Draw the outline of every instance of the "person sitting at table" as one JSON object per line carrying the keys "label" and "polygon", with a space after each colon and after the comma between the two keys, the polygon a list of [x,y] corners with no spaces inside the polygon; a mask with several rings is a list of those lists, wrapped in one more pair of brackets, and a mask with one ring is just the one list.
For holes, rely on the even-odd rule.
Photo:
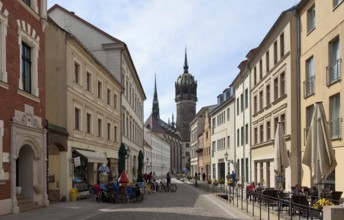
{"label": "person sitting at table", "polygon": [[316,202],[318,198],[318,191],[316,186],[312,186],[311,189],[310,193],[312,204]]}
{"label": "person sitting at table", "polygon": [[292,191],[292,195],[294,195],[299,196],[303,194],[302,190],[299,184],[296,184],[293,190]]}
{"label": "person sitting at table", "polygon": [[252,184],[248,185],[247,190],[247,200],[249,197],[251,202],[251,195],[253,191],[254,193],[255,189],[255,182],[251,182],[251,183]]}
{"label": "person sitting at table", "polygon": [[288,207],[289,205],[289,197],[287,193],[285,192],[283,187],[280,187],[277,192],[277,196],[278,198],[281,202],[280,201],[279,206],[277,210],[277,211],[281,211],[283,208],[284,207]]}

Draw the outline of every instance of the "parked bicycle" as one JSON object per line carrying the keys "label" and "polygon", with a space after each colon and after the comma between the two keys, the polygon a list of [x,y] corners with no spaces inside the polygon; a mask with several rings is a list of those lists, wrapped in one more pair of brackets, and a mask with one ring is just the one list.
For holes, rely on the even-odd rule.
{"label": "parked bicycle", "polygon": [[161,181],[160,183],[159,190],[160,188],[160,192],[176,192],[177,190],[177,185],[173,183],[170,183],[168,187],[166,181]]}

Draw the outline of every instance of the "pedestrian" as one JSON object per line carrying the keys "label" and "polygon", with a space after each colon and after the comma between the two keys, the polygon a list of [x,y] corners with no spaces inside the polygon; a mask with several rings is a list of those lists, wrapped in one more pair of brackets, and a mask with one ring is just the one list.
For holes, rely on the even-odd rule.
{"label": "pedestrian", "polygon": [[251,196],[253,192],[254,194],[255,188],[255,182],[251,182],[251,183],[252,184],[248,185],[247,190],[247,200],[249,197],[251,202]]}
{"label": "pedestrian", "polygon": [[205,176],[206,176],[204,172],[203,172],[202,176],[202,180],[205,181]]}
{"label": "pedestrian", "polygon": [[170,181],[171,183],[171,178],[169,172],[167,172],[166,180],[167,182],[167,186],[169,189]]}
{"label": "pedestrian", "polygon": [[236,185],[237,177],[236,179],[236,174],[233,170],[231,174],[231,176],[230,174],[232,181],[232,182],[235,186]]}
{"label": "pedestrian", "polygon": [[148,174],[145,172],[143,175],[144,182],[146,182],[147,184]]}

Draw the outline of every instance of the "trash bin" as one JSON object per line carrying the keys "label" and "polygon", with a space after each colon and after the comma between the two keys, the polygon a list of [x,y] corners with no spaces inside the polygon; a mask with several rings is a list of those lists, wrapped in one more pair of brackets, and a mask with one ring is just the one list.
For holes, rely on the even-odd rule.
{"label": "trash bin", "polygon": [[78,196],[78,190],[76,188],[72,188],[70,191],[70,201],[76,201]]}

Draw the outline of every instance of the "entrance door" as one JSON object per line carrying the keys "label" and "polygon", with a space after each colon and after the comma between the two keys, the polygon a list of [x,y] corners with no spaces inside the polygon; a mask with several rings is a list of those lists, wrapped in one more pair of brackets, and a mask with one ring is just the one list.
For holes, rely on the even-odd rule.
{"label": "entrance door", "polygon": [[218,163],[218,179],[225,179],[225,164],[224,162],[222,163]]}
{"label": "entrance door", "polygon": [[22,187],[22,191],[21,194],[25,197],[32,200],[33,198],[33,153],[30,146],[29,145],[25,145],[20,149],[19,156],[16,162],[16,167],[17,183],[16,181],[17,186],[18,186]]}

